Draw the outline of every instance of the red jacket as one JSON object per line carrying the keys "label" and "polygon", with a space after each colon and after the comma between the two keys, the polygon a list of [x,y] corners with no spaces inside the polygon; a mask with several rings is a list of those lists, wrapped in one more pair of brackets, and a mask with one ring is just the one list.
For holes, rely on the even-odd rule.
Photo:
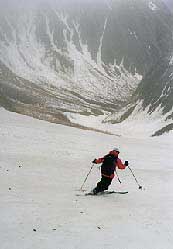
{"label": "red jacket", "polygon": [[[117,166],[119,168],[117,169],[122,169],[122,170],[126,168],[126,167],[122,162],[120,158],[118,158],[118,153],[114,151],[111,151],[108,153],[117,157],[117,160],[115,162],[115,171]],[[99,164],[104,162],[104,157],[100,158],[99,158],[94,161],[96,162],[94,163]],[[112,179],[114,178],[114,174],[108,175],[102,174],[102,176],[108,177]]]}

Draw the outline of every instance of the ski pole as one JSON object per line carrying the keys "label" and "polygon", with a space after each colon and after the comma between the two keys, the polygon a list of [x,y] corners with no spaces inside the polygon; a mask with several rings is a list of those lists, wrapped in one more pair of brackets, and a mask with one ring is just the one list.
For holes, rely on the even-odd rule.
{"label": "ski pole", "polygon": [[92,169],[94,165],[93,163],[92,165],[83,183],[80,189],[82,192],[83,190],[82,189],[84,185],[87,180],[88,177],[91,172]]}
{"label": "ski pole", "polygon": [[142,189],[142,187],[138,182],[138,181],[135,176],[131,168],[128,166],[128,167],[132,174],[135,180],[138,185],[139,189],[143,190]]}

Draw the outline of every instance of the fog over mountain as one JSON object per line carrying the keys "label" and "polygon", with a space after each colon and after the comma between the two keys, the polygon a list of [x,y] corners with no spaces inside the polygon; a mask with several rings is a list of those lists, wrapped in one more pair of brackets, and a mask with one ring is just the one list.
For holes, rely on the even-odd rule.
{"label": "fog over mountain", "polygon": [[173,42],[172,38],[173,24],[173,17],[165,3],[159,0],[152,1],[148,0],[111,0],[79,1],[75,0],[67,1],[38,1],[27,3],[15,0],[1,2],[0,15],[0,105],[9,110],[32,116],[37,118],[67,125],[77,126],[69,117],[69,113],[78,114],[86,116],[95,116],[104,115],[104,122],[118,123],[128,119],[132,114],[134,119],[137,113],[146,112],[150,115],[157,113],[163,118],[164,124],[152,135],[159,135],[173,129],[173,91],[172,87],[173,71]]}
{"label": "fog over mountain", "polygon": [[163,1],[172,12],[173,9],[173,1],[171,0],[163,0]]}

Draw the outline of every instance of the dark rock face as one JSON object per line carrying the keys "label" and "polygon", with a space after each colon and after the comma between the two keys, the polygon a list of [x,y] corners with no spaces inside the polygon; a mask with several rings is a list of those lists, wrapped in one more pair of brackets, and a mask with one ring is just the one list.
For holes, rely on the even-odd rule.
{"label": "dark rock face", "polygon": [[[172,87],[172,58],[173,44],[172,40],[173,18],[171,13],[163,2],[157,0],[153,1],[147,0],[120,0],[114,1],[110,0],[80,1],[74,0],[48,4],[43,3],[27,6],[11,7],[1,6],[0,15],[0,104],[8,109],[48,120],[47,115],[51,113],[51,119],[60,123],[69,124],[70,122],[62,113],[67,112],[76,112],[86,115],[92,114],[97,115],[107,112],[112,113],[130,104],[135,105],[139,100],[143,100],[143,108],[149,107],[149,113],[154,112],[159,104],[163,109],[163,114],[169,113],[167,119],[172,119],[173,114],[171,112],[173,104]],[[127,118],[131,111],[127,112],[121,119]],[[62,118],[56,119],[57,115]]]}

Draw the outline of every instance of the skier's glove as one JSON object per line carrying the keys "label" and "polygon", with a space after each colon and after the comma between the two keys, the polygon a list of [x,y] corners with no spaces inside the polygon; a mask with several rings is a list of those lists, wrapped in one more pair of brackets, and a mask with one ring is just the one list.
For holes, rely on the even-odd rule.
{"label": "skier's glove", "polygon": [[92,163],[97,164],[96,161],[98,159],[94,159],[92,162]]}
{"label": "skier's glove", "polygon": [[127,166],[128,166],[128,161],[125,161],[124,165]]}

